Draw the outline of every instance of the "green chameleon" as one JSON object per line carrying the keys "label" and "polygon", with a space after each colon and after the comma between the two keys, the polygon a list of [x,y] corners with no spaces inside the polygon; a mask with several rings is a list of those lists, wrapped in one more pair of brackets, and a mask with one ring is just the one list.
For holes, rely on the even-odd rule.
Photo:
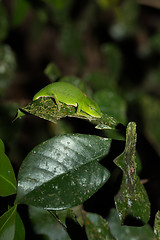
{"label": "green chameleon", "polygon": [[57,83],[52,83],[48,85],[42,89],[33,97],[33,101],[41,97],[53,97],[59,109],[60,109],[60,102],[77,107],[77,115],[83,116],[87,117],[89,115],[96,118],[100,118],[102,117],[102,113],[98,106],[93,100],[88,98],[83,92],[73,85],[69,83],[63,82],[55,82]]}

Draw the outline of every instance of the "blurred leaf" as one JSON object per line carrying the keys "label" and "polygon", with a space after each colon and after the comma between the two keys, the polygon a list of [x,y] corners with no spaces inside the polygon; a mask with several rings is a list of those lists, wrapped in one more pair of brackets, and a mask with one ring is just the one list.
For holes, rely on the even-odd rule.
{"label": "blurred leaf", "polygon": [[4,152],[3,153],[5,152],[5,147],[3,142],[0,138],[0,152]]}
{"label": "blurred leaf", "polygon": [[120,74],[122,67],[122,55],[119,48],[116,45],[112,44],[106,44],[102,46],[102,52],[104,56],[104,58],[107,68],[107,74],[111,80],[109,81],[117,81],[120,76]]}
{"label": "blurred leaf", "polygon": [[30,7],[29,1],[25,0],[15,0],[14,3],[14,7],[12,21],[13,26],[16,27],[24,21],[25,17],[26,17]]}
{"label": "blurred leaf", "polygon": [[160,118],[160,113],[159,108],[160,104],[160,100],[154,97],[152,97],[148,95],[143,95],[140,101],[142,111],[141,111],[143,119],[144,128],[145,134],[147,138],[155,149],[160,156],[160,130],[159,126]]}
{"label": "blurred leaf", "polygon": [[112,26],[110,30],[110,35],[111,33],[112,37],[118,40],[122,39],[126,37],[134,35],[137,31],[138,27],[137,22],[139,11],[139,6],[137,2],[133,0],[127,1],[129,0],[124,0],[126,1],[123,1],[119,8],[117,8],[115,12],[117,17],[117,23],[116,23]]}
{"label": "blurred leaf", "polygon": [[[82,52],[83,47],[82,40],[81,40],[79,32],[77,31],[77,27],[72,23],[64,23],[62,29],[61,34],[59,42],[59,49],[66,55],[70,57],[73,57],[77,59],[78,61],[78,63],[83,64],[84,60],[83,51]],[[75,59],[74,60],[75,62]]]}
{"label": "blurred leaf", "polygon": [[15,227],[15,231],[14,240],[25,240],[25,230],[24,225],[22,221],[20,216],[19,216],[18,212],[16,212],[16,216]]}
{"label": "blurred leaf", "polygon": [[114,160],[115,164],[123,171],[123,176],[121,186],[119,191],[115,198],[115,202],[118,213],[121,220],[123,223],[127,216],[132,216],[145,223],[147,223],[149,219],[150,215],[150,204],[147,193],[146,192],[144,187],[141,183],[139,178],[136,173],[136,168],[137,168],[135,159],[136,145],[137,136],[136,133],[136,125],[134,122],[130,122],[127,127],[126,136],[126,144],[124,152]]}
{"label": "blurred leaf", "polygon": [[73,1],[70,0],[42,0],[45,2],[51,3],[54,7],[57,11],[58,10],[65,9],[69,7],[71,2]]}
{"label": "blurred leaf", "polygon": [[110,116],[114,117],[117,121],[121,123],[126,124],[127,119],[126,116],[126,102],[117,94],[113,91],[106,89],[104,90],[98,91],[94,96],[95,101],[96,101],[100,108],[102,112],[107,114]]}
{"label": "blurred leaf", "polygon": [[160,32],[157,32],[149,38],[150,43],[149,41],[151,49],[156,52],[159,52],[160,54],[160,48],[159,44],[160,40]]}
{"label": "blurred leaf", "polygon": [[0,217],[0,239],[5,240],[12,240],[14,239],[15,231],[16,212],[17,206],[14,206],[11,208]]}
{"label": "blurred leaf", "polygon": [[4,152],[2,147],[2,151],[0,148],[0,196],[8,196],[16,193],[16,184],[17,186],[16,180],[12,166],[9,159]]}
{"label": "blurred leaf", "polygon": [[4,46],[0,46],[0,95],[4,95],[6,90],[10,83],[13,77],[13,74],[16,66],[16,62],[15,57],[10,47],[6,45],[2,45]]}
{"label": "blurred leaf", "polygon": [[120,220],[117,213],[116,209],[111,209],[110,213],[107,219],[109,227],[111,232],[115,238],[117,240],[132,240],[130,239],[139,240],[153,240],[153,238],[154,238],[152,229],[149,225],[145,225],[141,227],[125,226],[121,226]]}
{"label": "blurred leaf", "polygon": [[96,0],[98,4],[101,8],[105,10],[105,9],[112,8],[113,8],[118,4],[119,0]]}
{"label": "blurred leaf", "polygon": [[[155,96],[159,96],[160,94],[160,67],[159,65],[154,68],[150,70],[149,71],[146,75],[145,80],[143,84],[143,87],[146,92],[154,93]],[[143,99],[143,96],[142,97]]]}
{"label": "blurred leaf", "polygon": [[96,136],[73,134],[69,134],[52,138],[34,148],[28,155],[23,162],[18,175],[18,191],[16,200],[17,202],[53,210],[60,210],[76,206],[82,203],[96,192],[108,179],[110,175],[109,171],[100,165],[97,161],[99,160],[109,152],[111,141],[110,139],[101,138]]}
{"label": "blurred leaf", "polygon": [[8,33],[9,22],[6,14],[5,8],[3,6],[2,2],[0,2],[0,30],[1,28],[0,35],[0,41],[3,41],[6,37]]}
{"label": "blurred leaf", "polygon": [[49,63],[45,69],[44,72],[50,79],[53,83],[57,78],[58,78],[62,75],[61,74],[57,66],[53,63]]}
{"label": "blurred leaf", "polygon": [[160,240],[160,211],[158,211],[155,218],[154,228],[154,232],[158,240]]}
{"label": "blurred leaf", "polygon": [[85,219],[84,224],[85,222],[85,227],[88,239],[89,240],[102,240],[106,239],[109,240],[113,240],[115,239],[110,232],[107,221],[97,214],[91,213],[86,213]]}
{"label": "blurred leaf", "polygon": [[93,71],[89,73],[84,76],[85,81],[89,84],[87,85],[91,85],[94,89],[96,91],[106,88],[110,89],[114,89],[116,85],[114,81],[112,81],[108,75],[109,74],[103,73],[102,72],[97,70],[98,71]]}
{"label": "blurred leaf", "polygon": [[[67,233],[57,220],[46,210],[40,208],[32,207],[34,206],[29,206],[29,214],[35,233],[40,234],[46,235],[48,238],[48,240],[53,240],[53,235],[55,240],[68,240],[70,239]],[[59,212],[61,212],[60,210]]]}

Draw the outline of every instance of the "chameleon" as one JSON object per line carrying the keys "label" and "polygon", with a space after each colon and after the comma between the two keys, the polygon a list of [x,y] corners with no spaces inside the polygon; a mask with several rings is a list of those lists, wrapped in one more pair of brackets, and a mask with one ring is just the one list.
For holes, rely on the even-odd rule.
{"label": "chameleon", "polygon": [[99,107],[96,103],[96,102],[89,98],[79,89],[73,85],[69,83],[65,82],[56,82],[50,84],[43,88],[37,93],[33,96],[33,101],[41,97],[50,97],[54,98],[58,108],[59,110],[61,106],[59,102],[74,106],[78,109],[76,109],[76,114],[80,116],[84,116],[86,117],[89,115],[96,118],[100,118],[102,117],[102,113]]}

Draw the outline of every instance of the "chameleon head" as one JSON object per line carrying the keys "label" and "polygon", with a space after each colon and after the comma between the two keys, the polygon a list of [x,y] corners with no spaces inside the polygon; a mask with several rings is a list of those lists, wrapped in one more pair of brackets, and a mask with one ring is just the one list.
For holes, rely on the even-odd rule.
{"label": "chameleon head", "polygon": [[92,116],[97,118],[101,118],[102,117],[102,113],[99,107],[96,103],[96,102],[91,99],[87,98],[86,97],[86,102],[84,111],[88,114]]}

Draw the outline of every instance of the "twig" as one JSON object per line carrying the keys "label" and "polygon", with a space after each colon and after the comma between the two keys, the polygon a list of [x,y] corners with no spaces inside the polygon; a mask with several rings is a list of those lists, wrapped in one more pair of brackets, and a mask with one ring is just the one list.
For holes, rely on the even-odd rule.
{"label": "twig", "polygon": [[46,210],[57,220],[55,221],[58,221],[66,232],[68,232],[67,229],[67,228],[61,221],[57,215],[57,214],[50,210]]}
{"label": "twig", "polygon": [[158,0],[151,0],[153,1],[149,0],[137,0],[139,4],[145,5],[160,9],[160,1]]}

